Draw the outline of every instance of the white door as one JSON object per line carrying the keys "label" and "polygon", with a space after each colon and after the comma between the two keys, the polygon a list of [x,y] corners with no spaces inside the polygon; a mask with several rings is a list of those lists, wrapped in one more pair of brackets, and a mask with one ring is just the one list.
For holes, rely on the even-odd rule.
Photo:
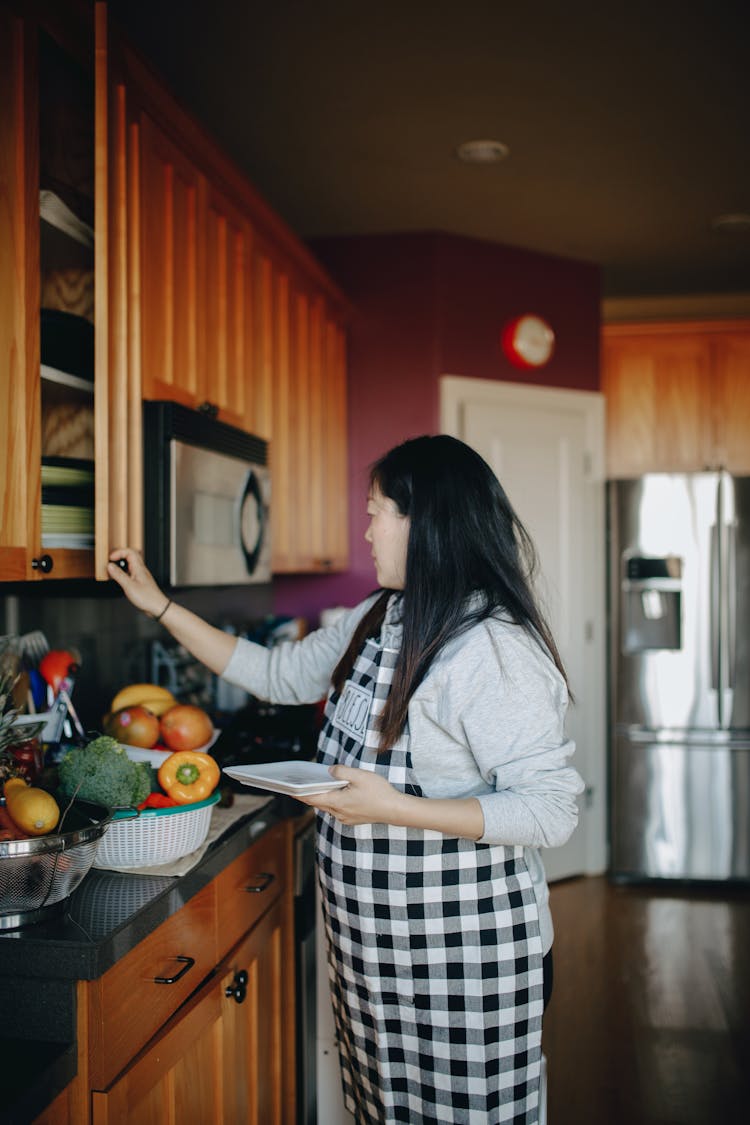
{"label": "white door", "polygon": [[545,867],[550,880],[605,870],[606,745],[604,468],[604,402],[601,394],[560,390],[446,376],[441,379],[441,429],[471,444],[493,468],[536,547],[540,567],[536,588],[567,670],[576,703],[569,709],[568,730],[577,747],[574,762],[588,788],[580,801],[580,824],[566,846],[544,851]]}

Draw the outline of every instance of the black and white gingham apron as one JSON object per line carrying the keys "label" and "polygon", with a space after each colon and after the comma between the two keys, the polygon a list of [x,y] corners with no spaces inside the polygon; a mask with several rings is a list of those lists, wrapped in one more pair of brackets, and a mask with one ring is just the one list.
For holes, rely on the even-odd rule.
{"label": "black and white gingham apron", "polygon": [[[329,968],[346,1106],[361,1125],[407,1122],[411,1125],[435,1122],[535,1125],[538,1118],[542,1012],[542,952],[535,896],[521,848],[483,845],[433,832],[376,824],[345,826],[328,814],[320,814],[318,840],[319,873],[329,950]],[[377,754],[378,734],[375,723],[387,697],[401,640],[400,596],[393,595],[379,640],[368,639],[342,692],[330,694],[319,745],[319,760],[378,771],[400,790],[422,795],[412,770],[407,731],[389,752]]]}

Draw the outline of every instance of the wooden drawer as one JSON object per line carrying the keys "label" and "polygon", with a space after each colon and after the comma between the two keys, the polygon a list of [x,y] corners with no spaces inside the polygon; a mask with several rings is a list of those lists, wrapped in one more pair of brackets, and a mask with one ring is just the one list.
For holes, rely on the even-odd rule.
{"label": "wooden drawer", "polygon": [[287,827],[279,823],[223,871],[215,881],[217,901],[217,932],[219,957],[223,957],[256,922],[281,893],[286,875],[287,849]]}
{"label": "wooden drawer", "polygon": [[91,1087],[103,1090],[196,988],[216,964],[215,898],[214,881],[146,938],[102,977],[88,985],[88,1007]]}

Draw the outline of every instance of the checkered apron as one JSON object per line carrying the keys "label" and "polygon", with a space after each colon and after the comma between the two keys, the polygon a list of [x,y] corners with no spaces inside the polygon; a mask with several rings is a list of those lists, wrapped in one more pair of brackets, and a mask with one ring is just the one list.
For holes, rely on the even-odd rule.
{"label": "checkered apron", "polygon": [[[345,1100],[359,1125],[383,1125],[395,1122],[536,1125],[538,1114],[542,1013],[542,952],[536,903],[522,848],[484,845],[434,832],[377,824],[345,826],[328,814],[319,814],[318,862],[328,946],[329,969]],[[399,790],[422,795],[411,766],[408,732],[387,752],[378,754],[376,721],[388,694],[401,641],[400,596],[393,595],[379,639],[368,639],[342,692],[331,692],[319,746],[318,760],[377,771]]]}

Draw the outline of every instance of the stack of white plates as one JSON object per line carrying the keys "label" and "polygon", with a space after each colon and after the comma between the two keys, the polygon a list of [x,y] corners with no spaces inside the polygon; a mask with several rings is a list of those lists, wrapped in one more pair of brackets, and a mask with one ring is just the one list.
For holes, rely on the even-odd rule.
{"label": "stack of white plates", "polygon": [[88,549],[94,546],[94,518],[93,495],[94,473],[93,463],[76,459],[48,458],[42,462],[42,499],[41,514],[42,546],[50,548]]}

